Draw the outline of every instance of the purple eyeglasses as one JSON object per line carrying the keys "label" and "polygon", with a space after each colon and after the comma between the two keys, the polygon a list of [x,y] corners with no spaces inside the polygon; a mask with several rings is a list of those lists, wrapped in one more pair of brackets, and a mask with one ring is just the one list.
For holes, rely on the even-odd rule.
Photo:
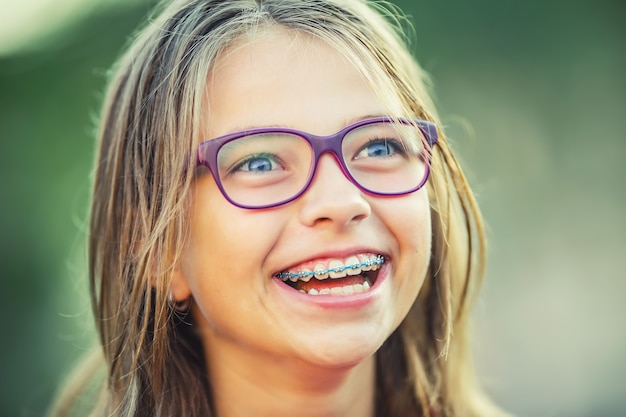
{"label": "purple eyeglasses", "polygon": [[268,127],[252,129],[229,134],[200,143],[198,150],[198,164],[208,167],[224,197],[235,206],[248,209],[260,209],[278,206],[296,199],[306,191],[312,181],[320,156],[327,152],[334,155],[347,178],[365,193],[380,196],[396,196],[411,193],[423,187],[429,177],[431,149],[437,142],[436,124],[427,121],[398,118],[379,117],[363,120],[352,124],[329,136],[319,136],[293,129]]}

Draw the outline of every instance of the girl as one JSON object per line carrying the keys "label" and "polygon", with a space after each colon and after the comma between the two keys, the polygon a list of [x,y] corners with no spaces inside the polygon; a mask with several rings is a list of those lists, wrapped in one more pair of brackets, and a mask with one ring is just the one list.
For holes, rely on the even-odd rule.
{"label": "girl", "polygon": [[[91,217],[89,258],[92,298],[106,368],[106,383],[93,416],[441,416],[502,416],[481,393],[473,376],[467,334],[468,310],[483,275],[485,247],[482,220],[461,169],[449,149],[424,85],[425,75],[404,46],[400,32],[401,18],[393,9],[359,0],[177,0],[166,6],[145,29],[116,67],[102,117]],[[54,415],[64,415],[72,399],[60,400]]]}

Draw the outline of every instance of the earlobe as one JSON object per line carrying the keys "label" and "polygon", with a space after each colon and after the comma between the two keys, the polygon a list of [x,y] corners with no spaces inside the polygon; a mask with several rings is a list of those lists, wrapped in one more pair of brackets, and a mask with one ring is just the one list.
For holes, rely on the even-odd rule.
{"label": "earlobe", "polygon": [[183,270],[179,261],[174,265],[174,269],[172,278],[168,292],[168,302],[178,310],[187,310],[192,295]]}
{"label": "earlobe", "polygon": [[180,310],[186,309],[191,299],[191,290],[187,283],[187,280],[180,259],[177,259],[170,263],[169,268],[164,268],[169,270],[171,276],[167,277],[168,274],[158,273],[159,267],[152,267],[151,281],[150,285],[156,293],[166,295],[168,305],[175,309]]}

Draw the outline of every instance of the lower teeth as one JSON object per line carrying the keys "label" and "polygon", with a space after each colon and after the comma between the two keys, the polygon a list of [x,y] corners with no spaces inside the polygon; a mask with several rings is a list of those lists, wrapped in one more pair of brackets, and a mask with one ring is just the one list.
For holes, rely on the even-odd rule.
{"label": "lower teeth", "polygon": [[324,288],[319,290],[312,288],[307,292],[303,290],[298,290],[301,292],[310,295],[332,295],[336,296],[347,295],[364,292],[369,290],[372,287],[366,279],[362,284],[358,284],[350,285],[342,287]]}

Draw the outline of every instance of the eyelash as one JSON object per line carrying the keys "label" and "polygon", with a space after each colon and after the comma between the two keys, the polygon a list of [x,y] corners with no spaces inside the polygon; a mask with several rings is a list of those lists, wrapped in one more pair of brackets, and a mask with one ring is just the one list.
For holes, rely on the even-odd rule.
{"label": "eyelash", "polygon": [[[394,153],[398,153],[402,155],[406,155],[406,152],[402,143],[402,142],[396,139],[386,138],[375,138],[369,140],[366,144],[362,146],[360,150],[358,151],[357,155],[369,147],[373,145],[384,145],[390,147]],[[390,156],[389,154],[384,156]]]}
{"label": "eyelash", "polygon": [[228,175],[230,175],[239,172],[255,172],[248,169],[244,170],[240,169],[256,159],[261,159],[266,158],[271,160],[272,165],[276,164],[276,165],[280,166],[280,158],[277,154],[271,153],[258,153],[260,154],[255,154],[247,156],[241,161],[235,164],[232,168],[228,170]]}

